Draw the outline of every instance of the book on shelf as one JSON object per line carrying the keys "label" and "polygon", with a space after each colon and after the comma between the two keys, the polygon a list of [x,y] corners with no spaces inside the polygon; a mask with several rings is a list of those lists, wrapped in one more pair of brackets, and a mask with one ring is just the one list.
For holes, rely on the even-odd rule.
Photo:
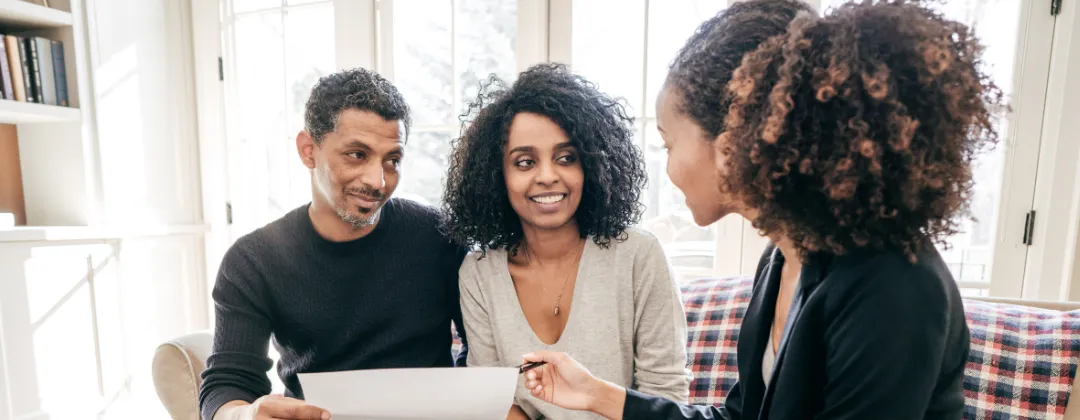
{"label": "book on shelf", "polygon": [[12,35],[0,35],[3,39],[0,43],[0,94],[2,99],[61,106],[70,106],[63,42],[40,37],[24,37]]}
{"label": "book on shelf", "polygon": [[38,44],[35,38],[25,38],[24,41],[28,53],[27,60],[29,72],[32,76],[31,78],[33,94],[35,103],[45,104],[45,87],[43,87],[42,66],[42,61],[38,49]]}
{"label": "book on shelf", "polygon": [[2,94],[4,99],[11,100],[15,100],[12,80],[10,72],[6,43],[0,40],[0,78],[2,78],[0,84],[3,90]]}
{"label": "book on shelf", "polygon": [[6,78],[9,77],[12,85],[14,94],[13,97],[15,101],[27,102],[27,95],[26,86],[24,83],[24,75],[21,63],[21,57],[19,53],[19,47],[20,43],[17,37],[10,35],[4,35],[3,39],[6,51],[8,65],[10,66],[9,72],[3,76]]}
{"label": "book on shelf", "polygon": [[57,105],[57,100],[55,74],[54,64],[52,54],[52,41],[38,36],[32,40],[37,58],[38,70],[40,74],[39,86],[41,86],[41,93],[42,103],[49,105]]}
{"label": "book on shelf", "polygon": [[[34,92],[33,75],[30,65],[30,57],[25,38],[21,37],[16,37],[19,57],[18,63],[20,64],[26,96],[26,102],[37,102]],[[13,66],[16,64],[10,64]]]}
{"label": "book on shelf", "polygon": [[69,106],[69,101],[67,87],[66,69],[65,65],[63,45],[60,41],[53,40],[51,43],[55,78],[55,84],[57,100],[57,105],[62,106]]}

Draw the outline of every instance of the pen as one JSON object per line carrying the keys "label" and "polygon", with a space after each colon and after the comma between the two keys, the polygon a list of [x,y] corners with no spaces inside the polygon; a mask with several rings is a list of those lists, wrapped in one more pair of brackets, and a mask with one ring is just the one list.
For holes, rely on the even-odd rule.
{"label": "pen", "polygon": [[519,367],[519,374],[522,374],[528,371],[536,368],[546,364],[547,363],[542,361],[540,362],[533,362],[524,364]]}

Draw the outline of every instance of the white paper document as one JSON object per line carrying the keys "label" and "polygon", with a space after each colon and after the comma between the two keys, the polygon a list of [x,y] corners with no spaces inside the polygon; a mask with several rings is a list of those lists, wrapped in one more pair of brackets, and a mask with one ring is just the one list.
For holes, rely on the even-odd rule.
{"label": "white paper document", "polygon": [[330,411],[333,420],[413,420],[436,419],[463,420],[501,420],[505,418],[513,402],[519,372],[517,368],[440,368],[365,370],[319,373],[300,373],[298,377],[307,403]]}

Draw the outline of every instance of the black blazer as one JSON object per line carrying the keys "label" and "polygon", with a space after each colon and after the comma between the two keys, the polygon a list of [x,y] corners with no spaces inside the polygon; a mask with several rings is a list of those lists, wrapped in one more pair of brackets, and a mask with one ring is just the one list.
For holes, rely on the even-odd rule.
{"label": "black blazer", "polygon": [[912,265],[901,252],[860,250],[843,256],[814,255],[805,261],[768,387],[762,379],[762,362],[772,326],[784,258],[777,248],[769,245],[759,262],[752,297],[741,327],[737,353],[739,381],[730,391],[724,407],[687,406],[629,390],[624,411],[624,419],[952,419],[960,419],[964,407],[963,380],[970,339],[960,293],[955,282],[936,249],[928,243]]}

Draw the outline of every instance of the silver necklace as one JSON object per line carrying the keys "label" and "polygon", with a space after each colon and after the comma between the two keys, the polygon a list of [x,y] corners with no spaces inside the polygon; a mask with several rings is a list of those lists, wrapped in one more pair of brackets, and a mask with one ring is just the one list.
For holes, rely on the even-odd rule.
{"label": "silver necklace", "polygon": [[[558,316],[560,312],[559,308],[569,277],[577,270],[571,269],[567,274],[557,296],[553,302],[553,316]],[[527,263],[529,264],[530,273],[536,278],[535,271],[531,258],[531,253],[527,245],[525,249],[527,259]],[[584,242],[584,239],[580,245],[579,243],[579,251],[576,256],[574,262],[573,267],[577,267],[579,261],[583,250],[581,249]],[[542,281],[541,286],[545,296],[548,294],[546,287]]]}

